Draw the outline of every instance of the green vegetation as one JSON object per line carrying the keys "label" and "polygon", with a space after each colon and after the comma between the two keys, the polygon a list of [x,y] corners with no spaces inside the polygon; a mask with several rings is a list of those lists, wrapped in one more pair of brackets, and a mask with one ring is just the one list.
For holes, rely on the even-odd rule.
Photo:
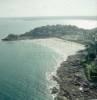
{"label": "green vegetation", "polygon": [[78,27],[71,25],[45,25],[47,26],[43,26],[35,28],[32,30],[28,32],[26,32],[20,35],[16,35],[12,36],[12,34],[7,36],[8,37],[6,37],[1,40],[5,41],[18,40],[30,39],[41,38],[45,38],[54,37],[61,38],[63,39],[77,42],[82,43],[89,42],[87,41],[91,40],[91,34],[93,33],[97,33],[97,28],[89,30],[87,29],[78,28]]}
{"label": "green vegetation", "polygon": [[85,58],[83,62],[84,67],[85,69],[85,73],[87,77],[88,80],[92,82],[96,82],[97,84],[97,42],[95,36],[96,35],[91,35],[91,41],[86,45],[86,49],[85,52],[86,50]]}

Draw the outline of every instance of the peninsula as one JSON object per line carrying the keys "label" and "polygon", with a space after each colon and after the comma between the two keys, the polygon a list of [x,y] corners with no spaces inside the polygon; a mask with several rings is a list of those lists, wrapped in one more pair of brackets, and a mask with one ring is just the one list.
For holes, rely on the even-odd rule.
{"label": "peninsula", "polygon": [[[63,44],[59,45],[57,44],[60,42],[54,42],[53,39],[56,41],[62,41],[59,43],[62,43],[67,40],[77,42],[75,43],[79,43],[85,47],[84,49],[77,52],[75,49],[78,47],[73,48],[76,52],[76,54],[74,54],[68,53],[71,54],[71,55],[64,59],[63,60],[58,69],[57,70],[56,75],[54,75],[52,76],[53,80],[57,82],[59,85],[58,89],[55,85],[51,90],[53,91],[51,93],[56,95],[54,99],[55,100],[88,100],[97,99],[97,40],[97,28],[91,29],[90,30],[86,29],[79,28],[75,26],[69,25],[46,25],[48,26],[44,26],[36,28],[30,31],[20,35],[9,34],[8,36],[2,39],[2,41],[12,41],[34,39],[35,43],[37,43],[45,46],[47,45],[57,52],[61,54],[63,57],[64,58],[65,51],[64,49],[61,49],[64,48],[64,46]],[[52,42],[51,43],[47,43],[48,39],[47,41],[46,38],[51,38],[48,40]],[[54,46],[57,45],[58,45],[57,47]],[[73,49],[71,48],[70,48],[71,50]],[[42,43],[41,41],[42,38]],[[53,48],[55,47],[55,49]],[[35,40],[36,39],[38,40]],[[46,43],[48,44],[45,44]],[[60,49],[59,48],[62,48]]]}
{"label": "peninsula", "polygon": [[32,30],[28,32],[26,32],[22,34],[18,35],[12,34],[10,34],[6,37],[1,40],[6,41],[14,41],[19,40],[34,39],[45,38],[49,38],[54,37],[63,39],[72,41],[76,41],[82,43],[86,42],[90,40],[91,40],[91,36],[92,34],[96,34],[95,36],[97,37],[97,28],[92,29],[88,30],[90,29],[85,29],[79,28],[75,26],[71,25],[46,25],[48,26],[43,26],[35,28]]}

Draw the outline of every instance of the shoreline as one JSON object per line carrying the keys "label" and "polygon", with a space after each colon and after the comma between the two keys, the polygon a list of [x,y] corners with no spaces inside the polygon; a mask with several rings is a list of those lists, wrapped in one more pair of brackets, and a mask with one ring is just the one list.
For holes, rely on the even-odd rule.
{"label": "shoreline", "polygon": [[51,96],[52,94],[53,99],[57,97],[58,94],[53,94],[53,88],[56,88],[56,91],[59,90],[60,86],[57,81],[53,79],[53,77],[54,75],[57,79],[58,75],[57,76],[58,72],[57,74],[58,69],[62,68],[61,67],[61,64],[65,61],[67,60],[68,56],[73,55],[74,55],[78,52],[76,51],[83,50],[84,49],[84,45],[76,43],[71,42],[69,41],[65,41],[61,39],[54,38],[51,38],[47,39],[37,39],[33,40],[33,43],[41,45],[49,48],[52,49],[52,50],[60,55],[60,57],[61,58],[57,59],[58,63],[57,62],[55,67],[54,65],[54,71],[50,72],[48,72],[49,74],[46,73],[49,81],[53,82],[53,84],[49,86],[48,90],[49,88],[50,92]]}
{"label": "shoreline", "polygon": [[[57,38],[47,38],[45,39],[38,39],[30,40],[10,41],[11,42],[20,42],[24,43],[24,42],[37,44],[52,50],[53,51],[58,54],[59,54],[59,58],[55,58],[56,65],[52,67],[50,67],[54,69],[50,72],[46,73],[47,77],[47,82],[49,78],[49,81],[47,85],[47,88],[49,92],[49,95],[51,95],[53,100],[88,100],[97,99],[97,87],[96,87],[88,81],[85,75],[83,67],[80,63],[81,59],[84,59],[84,53],[82,51],[85,49],[85,46],[81,44],[65,40],[64,40]],[[82,50],[81,52],[77,52],[81,50]],[[53,84],[50,84],[51,83]]]}
{"label": "shoreline", "polygon": [[84,49],[84,45],[78,43],[72,42],[69,41],[56,38],[49,38],[47,39],[40,39],[28,40],[26,41],[33,42],[35,44],[37,44],[48,48],[52,50],[58,54],[59,54],[60,57],[56,60],[56,63],[58,60],[58,63],[55,64],[57,65],[53,68],[56,69],[51,73],[56,73],[53,75],[56,75],[57,70],[60,66],[60,65],[62,62],[67,60],[68,56],[73,55],[74,55],[78,52],[76,51],[83,50]]}
{"label": "shoreline", "polygon": [[[51,95],[53,100],[90,100],[97,99],[97,86],[93,85],[92,83],[88,81],[84,72],[83,66],[82,66],[80,62],[82,58],[83,60],[84,58],[84,52],[85,46],[81,44],[69,41],[60,39],[58,38],[48,38],[44,39],[38,39],[30,40],[10,41],[11,42],[25,42],[37,44],[52,50],[53,51],[60,55],[59,59],[56,58],[55,63],[56,61],[56,66],[53,67],[53,71],[49,72],[48,72],[47,76],[50,82],[55,82],[52,84],[47,84],[47,88],[49,92],[49,95]],[[77,52],[81,50],[83,51],[79,52]]]}
{"label": "shoreline", "polygon": [[[53,81],[54,83],[49,89],[51,96],[52,94],[53,100],[57,95],[58,94],[53,94],[52,92],[54,87],[57,87],[58,90],[60,87],[57,81],[53,79],[53,77],[54,75],[57,79],[58,74],[57,76],[58,72],[56,71],[61,68],[61,64],[65,61],[67,61],[68,56],[73,55],[74,55],[78,52],[76,51],[83,50],[84,49],[84,45],[73,42],[71,42],[69,41],[56,38],[47,38],[45,39],[40,39],[28,40],[24,41],[26,40],[20,40],[19,42],[28,42],[32,43],[37,44],[50,49],[60,55],[61,56],[57,59],[56,57],[56,66],[54,66],[54,70],[53,71],[49,73],[48,77],[50,80],[48,81]],[[13,42],[17,42],[19,41],[11,41]]]}
{"label": "shoreline", "polygon": [[26,40],[30,42],[31,41],[34,43],[48,48],[59,54],[62,60],[66,60],[66,59],[69,55],[76,54],[76,52],[82,49],[84,49],[84,45],[78,43],[72,42],[69,41],[56,38],[48,38],[44,39],[40,39],[28,40]]}

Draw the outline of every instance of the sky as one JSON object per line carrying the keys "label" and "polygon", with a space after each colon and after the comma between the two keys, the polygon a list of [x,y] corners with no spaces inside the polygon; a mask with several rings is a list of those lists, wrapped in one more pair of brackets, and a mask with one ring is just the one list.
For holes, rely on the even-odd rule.
{"label": "sky", "polygon": [[0,0],[0,17],[24,17],[41,16],[97,16],[97,0]]}

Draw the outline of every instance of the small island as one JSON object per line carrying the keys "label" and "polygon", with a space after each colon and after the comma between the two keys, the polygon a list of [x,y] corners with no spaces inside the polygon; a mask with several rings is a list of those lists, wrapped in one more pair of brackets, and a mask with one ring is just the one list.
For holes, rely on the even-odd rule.
{"label": "small island", "polygon": [[[58,38],[63,40],[67,40],[82,44],[85,46],[85,49],[77,52],[75,55],[70,55],[67,59],[67,60],[62,62],[60,66],[57,70],[57,74],[55,77],[53,74],[53,80],[57,82],[59,84],[59,88],[56,87],[56,86],[52,88],[52,94],[56,94],[56,98],[55,96],[54,100],[88,100],[97,99],[97,28],[91,29],[90,30],[86,29],[79,28],[75,26],[69,25],[46,25],[48,26],[44,26],[36,28],[30,31],[20,35],[17,35],[11,34],[1,40],[4,41],[15,41],[19,40],[36,39],[52,38]],[[65,51],[64,52],[65,54]]]}

